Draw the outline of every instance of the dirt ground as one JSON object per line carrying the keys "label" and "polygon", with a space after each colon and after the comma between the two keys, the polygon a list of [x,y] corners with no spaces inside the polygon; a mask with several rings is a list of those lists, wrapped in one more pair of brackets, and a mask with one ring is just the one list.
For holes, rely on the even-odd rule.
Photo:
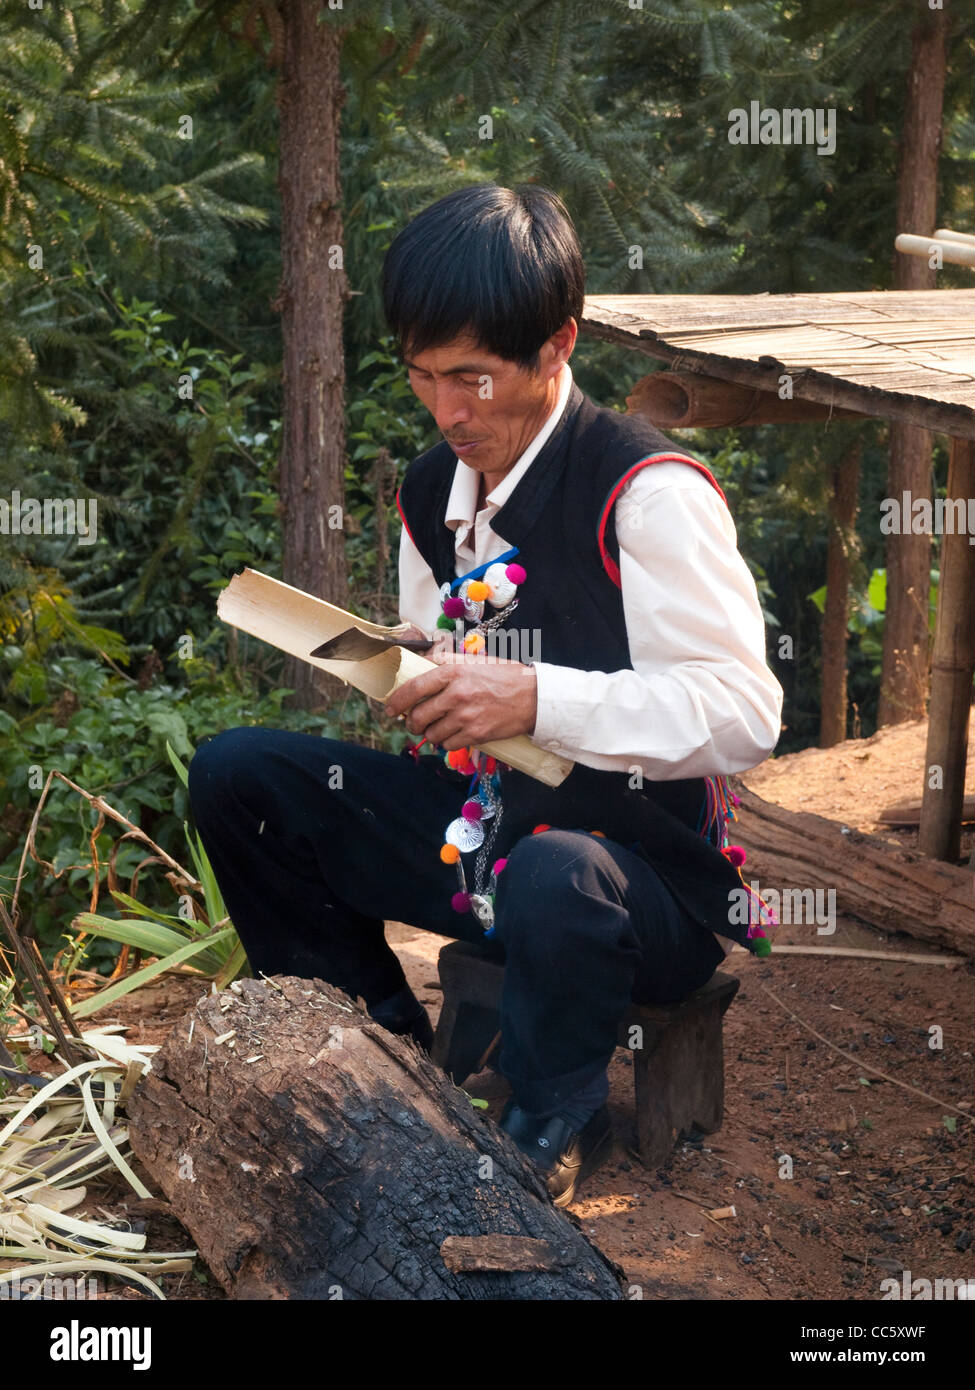
{"label": "dirt ground", "polygon": [[[762,962],[736,950],[723,967],[741,977],[741,988],[725,1019],[726,1118],[719,1133],[679,1145],[666,1170],[647,1171],[636,1156],[631,1057],[619,1049],[611,1066],[611,1107],[617,1139],[613,1160],[584,1184],[572,1209],[594,1242],[623,1267],[635,1297],[650,1299],[875,1299],[882,1295],[881,1281],[891,1277],[975,1279],[973,1168],[972,1057],[975,1050],[974,963],[944,967],[944,954],[906,936],[886,936],[861,923],[841,918],[827,943],[924,954],[930,965],[831,957],[774,956]],[[882,807],[921,794],[925,725],[913,723],[826,751],[812,749],[768,762],[743,780],[763,796],[792,809],[815,812],[874,834]],[[200,993],[199,982],[172,977],[123,1001],[113,1016],[130,1025],[131,1041],[159,1042]],[[442,940],[396,923],[387,932],[411,983],[435,1020],[441,1003],[435,960]],[[97,1202],[145,1221],[152,1247],[173,1250],[192,1244],[173,1219],[145,1209],[119,1189],[102,1189]],[[171,1299],[224,1297],[199,1261],[194,1274],[165,1276],[163,1287]],[[465,1085],[498,1115],[508,1090],[502,1079],[488,1071]],[[808,926],[779,927],[776,942],[816,944]],[[915,831],[885,832],[898,843],[911,843]],[[132,1288],[115,1288],[107,1297],[142,1297]],[[706,1213],[733,1205],[735,1215],[715,1219]],[[942,1047],[930,1047],[934,1027],[942,1029]]]}

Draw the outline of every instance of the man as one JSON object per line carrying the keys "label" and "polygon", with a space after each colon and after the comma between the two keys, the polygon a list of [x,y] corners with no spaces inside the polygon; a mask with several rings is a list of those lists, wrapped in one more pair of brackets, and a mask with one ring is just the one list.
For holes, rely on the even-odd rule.
{"label": "man", "polygon": [[[384,938],[384,919],[399,920],[451,938],[493,942],[506,959],[499,1066],[513,1090],[500,1124],[540,1168],[560,1205],[611,1149],[607,1071],[628,1002],[673,1002],[706,982],[735,940],[752,943],[730,904],[742,881],[723,848],[713,778],[756,765],[775,747],[783,691],[765,664],[762,612],[722,494],[710,474],[639,418],[595,407],[574,385],[569,363],[583,306],[584,270],[576,234],[563,203],[544,188],[483,185],[457,191],[426,209],[395,238],[384,264],[384,306],[415,390],[444,438],[408,468],[398,501],[404,524],[400,552],[401,617],[421,629],[466,633],[463,649],[437,653],[437,669],[402,685],[387,702],[419,744],[398,757],[325,739],[258,728],[233,729],[200,746],[189,771],[195,821],[254,969],[323,978],[360,998],[378,1022],[429,1047],[431,1027]],[[486,762],[476,749],[518,734],[576,763],[558,789]],[[516,659],[487,659],[483,650],[501,632],[514,641]],[[489,884],[478,858],[486,839],[497,862]],[[458,867],[472,893],[457,893]]]}

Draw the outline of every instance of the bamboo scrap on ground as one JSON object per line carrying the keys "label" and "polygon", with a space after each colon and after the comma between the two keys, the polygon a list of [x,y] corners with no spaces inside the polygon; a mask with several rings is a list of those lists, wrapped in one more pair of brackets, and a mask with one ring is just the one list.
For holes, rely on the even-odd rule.
{"label": "bamboo scrap on ground", "polygon": [[749,854],[743,876],[747,882],[758,880],[760,892],[773,888],[780,894],[835,889],[837,910],[887,932],[902,932],[972,958],[975,954],[975,880],[969,870],[933,860],[811,813],[789,811],[763,799],[735,778],[735,790],[739,796],[737,834]]}
{"label": "bamboo scrap on ground", "polygon": [[[776,944],[773,948],[775,954],[814,957],[847,958],[907,964],[929,965],[945,968],[952,968],[966,964],[966,958],[959,955],[939,955],[877,950],[861,948]],[[745,947],[736,944],[733,951],[744,954],[750,954]]]}
{"label": "bamboo scrap on ground", "polygon": [[[623,1299],[621,1274],[551,1202],[538,1175],[510,1140],[410,1042],[390,1034],[352,1005],[347,996],[320,981],[280,977],[239,981],[239,992],[205,996],[170,1034],[128,1105],[133,1149],[163,1190],[215,1276],[231,1296],[242,1299]],[[530,1237],[554,1250],[556,1267],[451,1269],[441,1253],[446,1239]]]}
{"label": "bamboo scrap on ground", "polygon": [[0,1298],[62,1297],[70,1276],[102,1275],[132,1282],[156,1300],[165,1297],[154,1276],[191,1270],[196,1251],[148,1251],[146,1235],[106,1222],[65,1215],[88,1198],[87,1184],[115,1168],[141,1198],[150,1194],[128,1165],[127,1132],[117,1115],[137,1074],[144,1070],[154,1049],[124,1043],[115,1027],[83,1033],[82,1041],[98,1057],[65,1069],[53,1078],[27,1073],[4,1076],[12,1089],[0,1099]]}

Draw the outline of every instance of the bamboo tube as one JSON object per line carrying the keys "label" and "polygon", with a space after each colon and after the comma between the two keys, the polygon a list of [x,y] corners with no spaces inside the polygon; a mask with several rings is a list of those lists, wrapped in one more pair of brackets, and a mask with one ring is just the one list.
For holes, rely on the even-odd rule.
{"label": "bamboo tube", "polygon": [[[435,664],[418,654],[396,646],[367,661],[328,660],[309,656],[314,647],[354,625],[371,635],[383,635],[389,631],[260,572],[246,567],[241,574],[234,575],[218,596],[217,613],[224,622],[341,679],[373,699],[382,700],[409,679],[436,668]],[[575,764],[534,744],[524,735],[483,744],[479,750],[553,787],[565,780]]]}
{"label": "bamboo tube", "polygon": [[685,428],[714,428],[728,426],[813,421],[834,418],[862,418],[856,412],[798,398],[780,398],[777,392],[753,388],[690,372],[656,372],[638,381],[626,402],[629,413],[641,413],[662,429]]}

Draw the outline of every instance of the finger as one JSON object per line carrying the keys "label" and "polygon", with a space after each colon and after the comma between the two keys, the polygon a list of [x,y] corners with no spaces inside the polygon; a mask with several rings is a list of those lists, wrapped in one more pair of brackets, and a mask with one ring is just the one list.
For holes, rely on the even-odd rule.
{"label": "finger", "polygon": [[449,714],[443,718],[438,720],[428,728],[425,735],[431,745],[443,747],[446,751],[452,751],[469,745],[462,725],[456,715]]}
{"label": "finger", "polygon": [[450,714],[453,704],[449,691],[443,691],[417,703],[405,716],[406,727],[410,733],[429,737],[428,732],[429,727]]}
{"label": "finger", "polygon": [[448,646],[433,649],[426,655],[439,666],[454,666],[463,664],[473,658],[468,654],[451,650]]}
{"label": "finger", "polygon": [[393,717],[408,713],[417,703],[444,689],[450,678],[447,672],[437,668],[406,681],[387,697],[385,709],[388,716]]}

